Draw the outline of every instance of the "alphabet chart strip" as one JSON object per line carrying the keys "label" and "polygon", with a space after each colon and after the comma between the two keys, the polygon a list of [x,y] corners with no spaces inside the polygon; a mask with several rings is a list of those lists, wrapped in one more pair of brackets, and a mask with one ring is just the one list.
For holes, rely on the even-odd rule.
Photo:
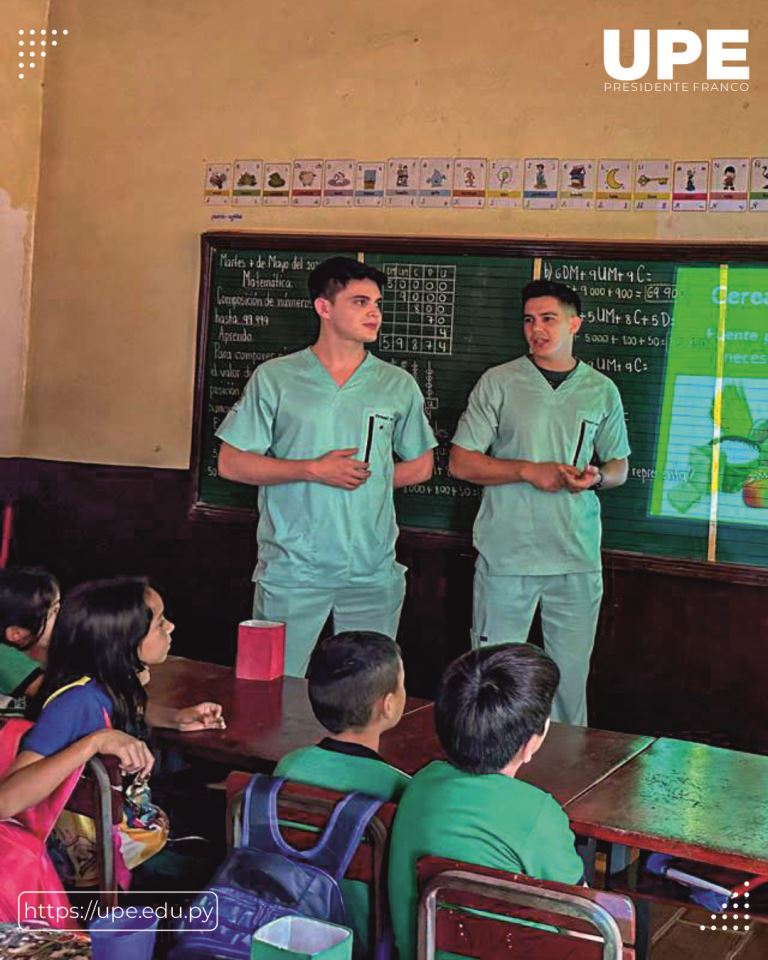
{"label": "alphabet chart strip", "polygon": [[383,353],[398,352],[451,355],[453,351],[454,314],[456,286],[456,265],[400,263],[384,263],[384,271],[389,279],[383,293],[383,320],[379,347]]}

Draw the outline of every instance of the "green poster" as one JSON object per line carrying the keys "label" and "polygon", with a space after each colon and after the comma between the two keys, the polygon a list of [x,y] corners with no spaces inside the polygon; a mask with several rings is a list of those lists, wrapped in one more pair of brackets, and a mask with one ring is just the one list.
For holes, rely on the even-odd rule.
{"label": "green poster", "polygon": [[718,525],[747,525],[754,528],[768,527],[768,299],[768,268],[760,266],[710,267],[678,267],[677,296],[669,342],[657,447],[656,468],[650,511],[653,516],[682,519],[716,520]]}

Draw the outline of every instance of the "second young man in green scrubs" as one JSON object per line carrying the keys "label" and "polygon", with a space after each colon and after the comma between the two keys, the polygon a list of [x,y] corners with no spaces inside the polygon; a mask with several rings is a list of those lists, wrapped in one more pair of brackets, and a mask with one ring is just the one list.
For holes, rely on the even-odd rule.
{"label": "second young man in green scrubs", "polygon": [[474,527],[474,543],[479,555],[475,569],[472,646],[526,641],[536,606],[540,603],[545,650],[560,667],[561,678],[553,708],[552,719],[579,725],[587,725],[586,683],[602,593],[600,504],[594,490],[619,486],[626,481],[630,453],[621,398],[614,382],[573,356],[573,340],[581,324],[579,294],[562,284],[541,280],[528,283],[522,294],[524,331],[530,354],[488,370],[476,384],[454,436],[449,470],[458,478],[483,485],[483,499]]}
{"label": "second young man in green scrubs", "polygon": [[320,333],[313,347],[265,362],[255,370],[241,398],[216,432],[222,442],[218,463],[221,477],[259,486],[258,558],[255,573],[254,618],[286,621],[286,674],[303,677],[310,654],[329,612],[333,613],[334,631],[372,630],[395,638],[405,590],[404,568],[395,561],[396,528],[393,495],[394,488],[424,482],[432,475],[435,440],[424,412],[423,397],[414,379],[401,368],[381,360],[364,348],[377,339],[381,322],[381,292],[387,278],[379,271],[349,258],[337,257],[322,262],[309,277],[310,296],[320,321]]}

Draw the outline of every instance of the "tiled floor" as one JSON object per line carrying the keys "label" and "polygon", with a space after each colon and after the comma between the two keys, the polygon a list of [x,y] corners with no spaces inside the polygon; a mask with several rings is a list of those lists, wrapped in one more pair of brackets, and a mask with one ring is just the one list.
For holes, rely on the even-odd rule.
{"label": "tiled floor", "polygon": [[713,931],[708,928],[702,931],[700,926],[714,923],[705,911],[676,909],[654,905],[651,914],[651,947],[648,960],[768,960],[768,924],[751,923],[747,933],[721,930],[722,923],[717,924],[719,930]]}

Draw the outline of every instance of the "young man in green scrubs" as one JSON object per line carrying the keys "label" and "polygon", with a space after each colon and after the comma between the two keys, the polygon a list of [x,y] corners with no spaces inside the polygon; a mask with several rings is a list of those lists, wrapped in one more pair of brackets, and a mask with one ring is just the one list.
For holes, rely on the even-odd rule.
{"label": "young man in green scrubs", "polygon": [[[321,639],[311,654],[307,675],[310,701],[317,719],[330,734],[316,745],[299,748],[286,755],[279,762],[273,774],[298,782],[343,792],[360,791],[387,801],[398,801],[411,777],[384,761],[378,754],[380,735],[398,724],[402,715],[406,698],[403,666],[398,645],[389,637],[373,632],[349,632]],[[355,957],[369,957],[370,898],[368,886],[362,882],[344,880],[342,890],[355,939]]]}
{"label": "young man in green scrubs", "polygon": [[286,621],[286,674],[303,677],[311,650],[329,613],[333,613],[334,631],[373,630],[395,637],[405,590],[404,567],[395,562],[396,525],[393,498],[394,488],[424,482],[432,475],[435,440],[424,412],[423,397],[413,377],[401,368],[381,360],[364,348],[376,340],[381,324],[381,291],[387,279],[380,271],[348,258],[335,257],[321,263],[309,277],[309,293],[320,321],[320,336],[311,348],[265,362],[255,370],[241,398],[216,431],[222,442],[217,466],[222,477],[259,486],[258,562],[255,571],[254,618]]}
{"label": "young man in green scrubs", "polygon": [[417,885],[415,868],[420,857],[434,855],[574,885],[582,881],[583,863],[576,852],[567,816],[552,796],[516,778],[517,771],[535,755],[548,731],[550,706],[560,676],[556,664],[536,647],[526,643],[483,647],[465,654],[447,668],[434,703],[436,730],[449,761],[434,761],[414,775],[399,804],[391,836],[389,882],[391,917],[400,960],[413,960],[416,956]]}
{"label": "young man in green scrubs", "polygon": [[552,719],[579,725],[587,724],[586,683],[602,593],[600,503],[594,491],[623,485],[627,477],[629,448],[621,396],[612,381],[573,356],[573,339],[581,325],[579,294],[562,284],[541,280],[528,283],[522,294],[524,331],[530,354],[488,370],[476,384],[454,436],[449,469],[455,477],[485,486],[474,530],[474,543],[479,555],[475,570],[472,646],[526,641],[536,606],[540,603],[544,647],[560,667],[561,681],[554,702]]}

